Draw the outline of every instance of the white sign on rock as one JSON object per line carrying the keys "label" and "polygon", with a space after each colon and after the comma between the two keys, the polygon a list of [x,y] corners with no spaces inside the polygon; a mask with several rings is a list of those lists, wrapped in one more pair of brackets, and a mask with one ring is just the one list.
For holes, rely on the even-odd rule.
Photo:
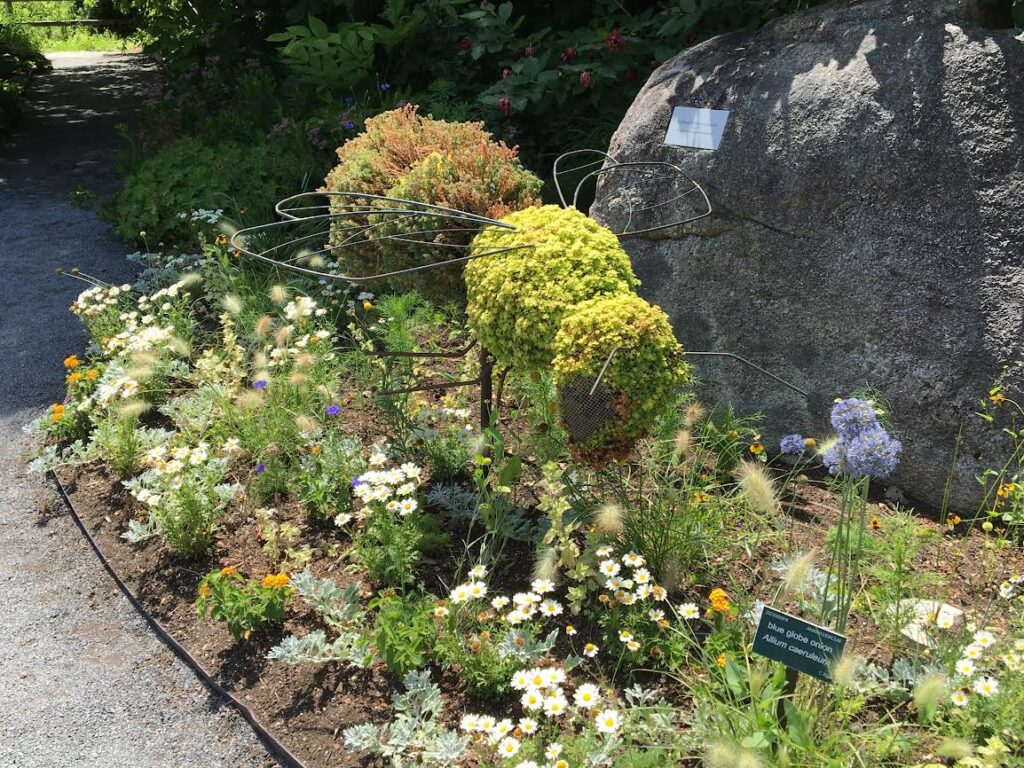
{"label": "white sign on rock", "polygon": [[673,110],[664,144],[702,149],[717,150],[721,142],[730,111],[682,106],[676,106]]}

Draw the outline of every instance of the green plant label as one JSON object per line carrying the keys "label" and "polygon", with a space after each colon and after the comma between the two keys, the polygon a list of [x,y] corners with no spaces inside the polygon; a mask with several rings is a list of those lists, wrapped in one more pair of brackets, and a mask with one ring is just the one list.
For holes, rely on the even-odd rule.
{"label": "green plant label", "polygon": [[779,662],[791,668],[827,682],[831,682],[831,670],[835,663],[842,655],[846,642],[845,636],[805,621],[797,617],[766,606],[763,610],[757,629],[752,652]]}

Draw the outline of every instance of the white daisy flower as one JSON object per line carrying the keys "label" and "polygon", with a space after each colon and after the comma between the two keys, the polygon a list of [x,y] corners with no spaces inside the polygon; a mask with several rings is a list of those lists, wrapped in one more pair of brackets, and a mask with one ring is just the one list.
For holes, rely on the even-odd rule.
{"label": "white daisy flower", "polygon": [[621,718],[617,710],[607,709],[598,713],[595,719],[595,724],[598,731],[605,734],[613,734],[618,731],[621,724]]}
{"label": "white daisy flower", "polygon": [[589,709],[595,706],[600,701],[600,692],[596,685],[590,683],[586,683],[579,686],[574,695],[574,702],[577,707]]}

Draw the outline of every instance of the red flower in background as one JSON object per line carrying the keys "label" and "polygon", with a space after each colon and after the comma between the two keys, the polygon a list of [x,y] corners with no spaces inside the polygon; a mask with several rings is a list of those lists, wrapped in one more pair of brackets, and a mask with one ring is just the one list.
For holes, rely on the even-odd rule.
{"label": "red flower in background", "polygon": [[577,57],[577,47],[575,46],[565,48],[560,54],[560,59],[563,64],[571,64],[575,62]]}
{"label": "red flower in background", "polygon": [[608,34],[605,39],[607,49],[612,53],[618,53],[623,47],[625,42],[621,31],[617,28],[613,28]]}
{"label": "red flower in background", "polygon": [[656,59],[651,59],[649,63],[650,67],[652,71],[657,69],[662,63]]}
{"label": "red flower in background", "polygon": [[459,42],[459,48],[463,51],[470,51],[473,46],[473,42],[471,38],[467,37],[463,37]]}
{"label": "red flower in background", "polygon": [[593,78],[591,72],[588,70],[584,70],[580,75],[579,80],[581,84],[585,90],[589,90],[592,88]]}
{"label": "red flower in background", "polygon": [[627,82],[634,82],[637,78],[637,73],[636,69],[632,66],[630,66],[623,75],[624,80]]}
{"label": "red flower in background", "polygon": [[527,46],[524,52],[526,56],[530,57],[534,56],[536,51],[535,47],[531,44],[532,45]]}
{"label": "red flower in background", "polygon": [[502,69],[501,78],[504,79],[508,79],[513,71],[510,68],[506,67]]}
{"label": "red flower in background", "polygon": [[498,97],[498,106],[499,110],[502,114],[506,116],[510,116],[512,111],[510,99],[506,97]]}

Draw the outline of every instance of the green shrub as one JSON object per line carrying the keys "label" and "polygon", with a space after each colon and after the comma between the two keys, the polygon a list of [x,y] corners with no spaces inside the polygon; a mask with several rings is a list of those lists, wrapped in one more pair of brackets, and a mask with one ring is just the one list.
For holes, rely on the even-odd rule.
{"label": "green shrub", "polygon": [[[611,396],[607,406],[617,415],[604,426],[575,445],[574,449],[583,460],[599,464],[628,454],[636,440],[650,432],[661,415],[676,402],[674,395],[676,388],[688,378],[688,367],[683,361],[683,349],[676,339],[665,313],[637,296],[628,294],[593,299],[580,304],[564,317],[553,342],[555,383],[561,392],[574,382],[584,378],[588,391],[592,379],[600,373],[610,354],[615,350],[600,385]],[[572,438],[574,430],[566,429]]]}
{"label": "green shrub", "polygon": [[[403,198],[495,218],[536,203],[542,181],[521,166],[515,150],[493,140],[480,123],[450,123],[418,115],[415,106],[406,106],[366,120],[366,131],[338,149],[339,164],[327,175],[325,189],[334,192],[357,192]],[[351,274],[366,275],[442,261],[464,255],[462,250],[450,246],[468,246],[476,226],[428,216],[414,216],[395,221],[381,220],[371,232],[377,247],[344,248],[337,253]],[[400,285],[415,285],[435,298],[460,297],[463,292],[460,267],[424,272],[425,279],[395,281]],[[338,244],[351,236],[351,225],[366,223],[349,220],[332,224],[331,244]],[[414,244],[387,238],[432,229],[448,229],[435,235],[413,234]],[[435,243],[442,247],[432,248],[422,242]]]}
{"label": "green shrub", "polygon": [[48,71],[51,67],[49,61],[41,52],[25,26],[6,23],[0,19],[0,135],[13,128],[22,110],[21,94],[24,90],[32,73],[38,71]]}
{"label": "green shrub", "polygon": [[373,633],[377,653],[387,666],[389,671],[400,677],[427,664],[436,638],[436,631],[432,615],[433,607],[429,597],[405,597],[394,594],[386,594],[370,602],[369,609],[377,609]]}
{"label": "green shrub", "polygon": [[274,217],[273,204],[282,197],[302,190],[308,176],[317,169],[312,157],[299,154],[296,150],[284,151],[282,143],[266,142],[249,146],[233,142],[206,144],[196,138],[186,138],[172,144],[139,163],[126,178],[124,188],[105,211],[106,218],[114,223],[117,233],[130,242],[144,237],[151,246],[161,243],[166,247],[194,247],[194,226],[187,216],[188,212],[203,209],[237,212],[244,207],[247,211],[248,219],[255,222],[269,221]]}
{"label": "green shrub", "polygon": [[246,582],[233,565],[207,573],[200,583],[196,603],[197,613],[203,618],[210,616],[215,620],[224,621],[235,640],[248,639],[252,633],[266,626],[282,624],[284,617],[284,607],[292,591],[289,585],[289,576],[284,573],[266,575],[260,582],[252,581]]}
{"label": "green shrub", "polygon": [[474,252],[505,248],[518,249],[469,261],[465,271],[470,325],[481,342],[503,364],[529,369],[549,367],[553,356],[552,345],[562,319],[577,304],[587,299],[628,293],[640,283],[633,274],[629,258],[613,233],[574,209],[545,206],[509,214],[503,221],[515,226],[515,230],[493,227],[484,229],[473,241]]}

